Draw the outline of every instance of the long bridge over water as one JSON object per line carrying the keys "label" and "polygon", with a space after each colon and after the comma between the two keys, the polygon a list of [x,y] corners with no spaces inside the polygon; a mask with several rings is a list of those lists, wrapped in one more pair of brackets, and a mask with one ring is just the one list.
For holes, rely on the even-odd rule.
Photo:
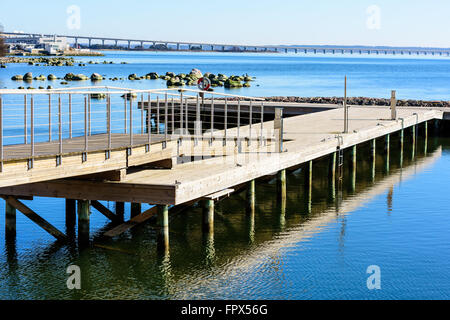
{"label": "long bridge over water", "polygon": [[140,49],[145,49],[146,44],[148,49],[153,48],[157,48],[157,45],[162,45],[171,50],[182,50],[221,51],[257,52],[278,53],[294,53],[298,54],[302,53],[306,54],[310,53],[317,54],[357,54],[380,55],[419,55],[442,56],[450,56],[450,48],[402,47],[387,47],[378,46],[374,47],[366,46],[315,46],[303,45],[299,46],[287,45],[261,45],[196,42],[157,40],[105,37],[51,34],[26,33],[2,32],[5,37],[64,37],[72,40],[75,46],[84,43],[89,47],[95,44],[106,45],[122,46],[126,49],[131,50],[134,46],[138,45]]}

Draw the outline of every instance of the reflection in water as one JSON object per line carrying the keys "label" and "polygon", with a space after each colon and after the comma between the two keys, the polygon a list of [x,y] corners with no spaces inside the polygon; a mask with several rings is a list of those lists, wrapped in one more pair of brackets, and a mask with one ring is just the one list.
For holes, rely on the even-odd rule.
{"label": "reflection in water", "polygon": [[[155,250],[159,229],[151,224],[142,225],[115,239],[109,240],[94,236],[94,242],[104,247],[93,246],[78,252],[75,242],[65,246],[48,245],[52,240],[20,245],[21,231],[18,232],[19,243],[5,242],[3,254],[0,258],[0,298],[50,298],[73,299],[105,298],[114,299],[223,298],[256,298],[279,299],[314,298],[389,298],[392,291],[387,279],[380,295],[374,296],[360,283],[365,283],[365,268],[371,264],[384,264],[386,279],[399,278],[408,283],[408,278],[388,273],[413,258],[405,255],[413,249],[419,253],[430,246],[441,247],[439,234],[434,232],[432,238],[420,235],[428,227],[440,227],[446,216],[439,216],[439,223],[432,223],[433,215],[428,212],[426,225],[410,226],[419,218],[398,220],[406,214],[412,215],[411,200],[424,194],[409,190],[419,182],[406,183],[407,178],[417,179],[437,162],[450,157],[434,142],[427,145],[427,158],[423,154],[413,155],[410,144],[405,143],[405,156],[402,169],[398,148],[392,148],[390,174],[383,170],[386,163],[382,143],[375,158],[360,156],[354,169],[345,165],[342,180],[337,176],[330,178],[329,158],[314,162],[314,175],[311,181],[303,168],[294,174],[287,172],[283,183],[274,184],[257,180],[253,205],[249,205],[247,190],[237,193],[217,204],[213,232],[203,232],[202,206],[195,206],[170,219],[170,250]],[[76,292],[67,290],[65,269],[72,264],[80,266],[82,273],[82,290]],[[410,293],[394,292],[399,297],[413,297],[410,292],[425,292],[420,285],[422,280],[434,291],[429,279],[410,277],[417,282],[405,289]],[[395,213],[387,223],[379,212],[386,212],[386,200],[389,213]],[[435,268],[435,265],[415,263],[411,268]],[[357,148],[360,155],[370,152],[370,145]],[[417,232],[413,237],[419,237],[422,242],[415,242],[410,236],[411,228]],[[407,189],[408,201],[401,199],[402,189]],[[446,257],[445,250],[441,248],[438,255]],[[92,215],[91,222],[95,224],[96,216]],[[366,210],[361,214],[354,214],[359,210]],[[435,256],[430,261],[441,261]],[[415,274],[424,270],[416,269]],[[443,268],[449,264],[441,263]]]}

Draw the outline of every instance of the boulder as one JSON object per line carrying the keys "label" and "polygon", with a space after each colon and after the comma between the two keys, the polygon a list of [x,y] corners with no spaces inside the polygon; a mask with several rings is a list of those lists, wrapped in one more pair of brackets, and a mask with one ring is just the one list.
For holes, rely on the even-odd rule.
{"label": "boulder", "polygon": [[64,80],[68,81],[72,81],[75,76],[73,73],[68,73],[64,76]]}
{"label": "boulder", "polygon": [[48,75],[47,79],[51,81],[56,80],[57,80],[57,77],[53,74],[49,74],[51,75]]}
{"label": "boulder", "polygon": [[148,73],[146,76],[147,79],[150,79],[155,80],[159,78],[159,77],[158,73],[154,72],[150,72],[152,73]]}
{"label": "boulder", "polygon": [[191,70],[190,75],[198,79],[203,77],[203,76],[202,72],[198,69],[195,68]]}
{"label": "boulder", "polygon": [[48,86],[47,87],[48,91],[49,90],[54,88],[50,85]]}
{"label": "boulder", "polygon": [[128,77],[129,80],[135,80],[140,78],[136,75],[138,74],[130,74]]}
{"label": "boulder", "polygon": [[106,98],[106,94],[104,93],[94,93],[90,95],[91,99],[96,99],[96,100],[100,99],[104,99]]}
{"label": "boulder", "polygon": [[178,77],[174,77],[167,80],[166,84],[168,87],[175,86],[183,86],[185,83]]}
{"label": "boulder", "polygon": [[34,78],[34,80],[43,81],[45,81],[47,78],[43,75],[39,75],[39,76]]}
{"label": "boulder", "polygon": [[243,85],[243,87],[251,87],[251,84],[249,82],[245,82]]}
{"label": "boulder", "polygon": [[243,85],[240,81],[229,79],[227,79],[224,84],[224,87],[227,88],[238,88],[243,87]]}
{"label": "boulder", "polygon": [[90,78],[93,81],[99,81],[103,80],[103,78],[100,74],[96,73],[93,73]]}
{"label": "boulder", "polygon": [[14,81],[19,81],[23,80],[23,76],[21,75],[14,75],[11,79]]}
{"label": "boulder", "polygon": [[166,76],[172,77],[171,78],[176,76],[175,73],[171,72],[166,72]]}
{"label": "boulder", "polygon": [[2,65],[1,63],[0,68],[7,68],[7,66],[3,64]]}
{"label": "boulder", "polygon": [[89,77],[85,76],[87,75],[81,74],[76,74],[78,75],[74,75],[72,79],[74,81],[82,81],[89,80]]}
{"label": "boulder", "polygon": [[122,95],[121,97],[126,99],[129,100],[131,96],[131,98],[137,98],[137,94],[133,92],[134,93],[127,93]]}
{"label": "boulder", "polygon": [[33,78],[33,76],[31,72],[26,73],[23,77],[23,80],[27,81],[31,81]]}

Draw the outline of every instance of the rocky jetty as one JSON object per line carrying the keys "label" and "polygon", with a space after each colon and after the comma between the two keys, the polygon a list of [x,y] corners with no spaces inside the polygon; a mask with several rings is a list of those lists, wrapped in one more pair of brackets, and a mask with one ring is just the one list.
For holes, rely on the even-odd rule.
{"label": "rocky jetty", "polygon": [[[334,104],[343,105],[344,97],[308,97],[286,96],[275,96],[273,97],[264,97],[265,100],[269,102],[287,102],[300,103],[323,104]],[[397,100],[397,106],[401,106],[405,107],[409,106],[432,107],[450,107],[450,101],[438,100],[432,100],[434,101],[426,100],[420,100],[409,99],[405,100]],[[373,106],[390,106],[390,99],[384,98],[360,97],[349,97],[346,102],[350,105]]]}

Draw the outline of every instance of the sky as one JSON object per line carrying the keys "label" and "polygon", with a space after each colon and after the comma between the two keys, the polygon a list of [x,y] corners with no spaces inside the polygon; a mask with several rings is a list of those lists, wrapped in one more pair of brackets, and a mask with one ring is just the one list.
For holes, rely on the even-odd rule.
{"label": "sky", "polygon": [[0,22],[6,31],[19,31],[39,33],[96,36],[140,39],[175,41],[210,42],[232,44],[267,45],[374,45],[401,46],[450,47],[450,20],[448,16],[450,12],[450,0],[307,0],[211,0],[207,1],[191,0],[128,0],[124,1],[84,0],[70,0],[10,1],[2,0],[0,7]]}

